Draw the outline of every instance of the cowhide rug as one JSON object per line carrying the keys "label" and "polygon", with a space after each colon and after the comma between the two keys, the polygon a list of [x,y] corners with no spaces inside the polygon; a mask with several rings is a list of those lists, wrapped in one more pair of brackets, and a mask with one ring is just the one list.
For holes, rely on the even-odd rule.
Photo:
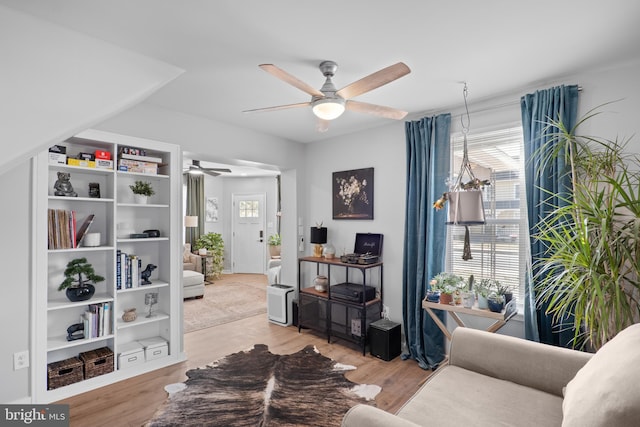
{"label": "cowhide rug", "polygon": [[187,371],[188,380],[183,384],[166,386],[170,396],[147,426],[290,426],[297,425],[327,427],[340,425],[343,416],[349,408],[359,403],[375,405],[374,398],[382,389],[374,385],[358,385],[346,379],[343,373],[356,367],[340,364],[322,355],[311,345],[294,354],[288,355],[271,354],[266,345],[255,345],[253,349],[229,355],[206,367]]}

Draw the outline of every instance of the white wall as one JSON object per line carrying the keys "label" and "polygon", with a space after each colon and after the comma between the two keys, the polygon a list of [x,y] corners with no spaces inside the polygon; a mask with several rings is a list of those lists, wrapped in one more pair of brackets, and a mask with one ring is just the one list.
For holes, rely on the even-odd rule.
{"label": "white wall", "polygon": [[13,353],[30,349],[30,333],[32,326],[30,320],[32,275],[30,270],[32,257],[31,246],[32,237],[31,192],[31,165],[29,160],[21,160],[13,168],[0,176],[0,185],[6,189],[5,200],[8,205],[3,209],[0,224],[0,233],[2,240],[0,247],[0,269],[2,276],[0,283],[0,291],[2,295],[2,308],[0,312],[0,349],[0,403],[10,403],[29,395],[29,369],[13,371]]}
{"label": "white wall", "polygon": [[5,145],[0,161],[0,174],[16,163],[26,158],[137,103],[180,74],[182,70],[168,64],[139,55],[4,7],[0,6],[0,51],[2,55],[2,78],[0,82],[0,92],[4,101],[0,103],[0,115],[2,122],[0,129],[0,139]]}
{"label": "white wall", "polygon": [[[368,131],[332,139],[328,141],[310,144],[306,152],[307,162],[305,173],[307,181],[307,194],[306,221],[304,227],[306,242],[309,237],[309,228],[322,221],[327,228],[328,240],[336,249],[336,255],[354,252],[355,233],[383,233],[383,243],[382,256],[384,264],[384,304],[390,307],[390,318],[398,322],[402,322],[402,270],[404,227],[404,217],[406,176],[404,122],[393,122],[388,125]],[[374,167],[374,220],[332,220],[332,172],[357,169]],[[306,255],[312,255],[312,245],[306,244]],[[332,269],[332,283],[335,274],[340,269]],[[375,279],[377,272],[372,270]]]}

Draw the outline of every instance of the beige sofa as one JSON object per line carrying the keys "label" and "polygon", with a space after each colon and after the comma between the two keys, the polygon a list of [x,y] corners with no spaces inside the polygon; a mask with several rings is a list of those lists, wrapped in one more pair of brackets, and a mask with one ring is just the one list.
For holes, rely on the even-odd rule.
{"label": "beige sofa", "polygon": [[617,426],[640,426],[640,323],[625,329],[594,354],[590,354],[551,346],[520,339],[467,328],[456,328],[452,338],[449,363],[436,370],[416,394],[394,415],[367,405],[354,406],[345,416],[342,423],[344,427],[461,426]]}

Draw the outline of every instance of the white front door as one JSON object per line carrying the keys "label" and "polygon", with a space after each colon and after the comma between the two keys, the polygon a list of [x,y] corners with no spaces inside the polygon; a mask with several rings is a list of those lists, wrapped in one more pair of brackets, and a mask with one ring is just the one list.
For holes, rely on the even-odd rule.
{"label": "white front door", "polygon": [[232,268],[234,273],[251,273],[264,274],[266,254],[265,217],[265,193],[257,194],[233,195],[233,228],[232,232],[233,240]]}

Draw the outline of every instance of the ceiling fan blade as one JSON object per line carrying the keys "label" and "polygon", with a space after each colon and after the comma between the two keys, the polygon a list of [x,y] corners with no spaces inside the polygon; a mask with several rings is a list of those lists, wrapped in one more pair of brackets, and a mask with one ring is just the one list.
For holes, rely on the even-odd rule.
{"label": "ceiling fan blade", "polygon": [[373,73],[337,91],[336,95],[346,99],[350,99],[389,83],[411,72],[408,66],[402,62],[400,62]]}
{"label": "ceiling fan blade", "polygon": [[311,102],[303,102],[305,103],[300,103],[283,105],[256,109],[246,110],[242,111],[245,113],[261,112],[270,111],[274,111],[293,108],[306,107],[310,106]]}
{"label": "ceiling fan blade", "polygon": [[297,78],[283,70],[272,64],[260,64],[259,67],[270,74],[279,79],[307,93],[312,96],[324,97],[323,93]]}
{"label": "ceiling fan blade", "polygon": [[202,169],[202,172],[208,175],[215,177],[220,175],[220,173],[213,171],[205,169]]}
{"label": "ceiling fan blade", "polygon": [[345,107],[347,110],[370,114],[376,115],[382,117],[391,119],[400,120],[404,118],[407,114],[407,112],[389,107],[388,107],[351,100],[347,100]]}

